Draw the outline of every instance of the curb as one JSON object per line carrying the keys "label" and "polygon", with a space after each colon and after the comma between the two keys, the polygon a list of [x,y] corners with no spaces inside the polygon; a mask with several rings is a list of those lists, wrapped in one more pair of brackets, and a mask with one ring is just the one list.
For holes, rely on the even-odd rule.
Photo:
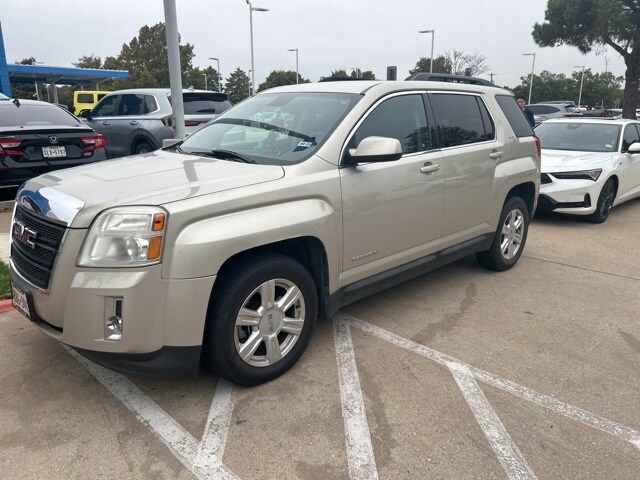
{"label": "curb", "polygon": [[4,313],[4,312],[9,310],[13,308],[12,301],[13,300],[9,299],[7,300],[0,300],[0,313]]}

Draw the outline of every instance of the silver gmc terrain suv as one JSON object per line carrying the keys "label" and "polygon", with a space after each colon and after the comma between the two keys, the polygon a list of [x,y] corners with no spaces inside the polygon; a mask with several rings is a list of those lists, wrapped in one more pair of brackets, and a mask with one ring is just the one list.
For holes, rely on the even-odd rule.
{"label": "silver gmc terrain suv", "polygon": [[540,178],[540,146],[511,93],[492,86],[418,81],[380,82],[351,81],[286,86],[268,90],[233,107],[183,141],[162,150],[51,173],[32,179],[19,190],[12,226],[11,262],[14,304],[43,331],[95,361],[115,370],[146,375],[182,376],[196,374],[201,363],[206,363],[224,377],[239,384],[256,385],[281,375],[299,359],[311,339],[317,319],[330,316],[342,306],[473,253],[481,264],[493,270],[507,270],[517,262],[525,245],[530,218],[535,210]]}

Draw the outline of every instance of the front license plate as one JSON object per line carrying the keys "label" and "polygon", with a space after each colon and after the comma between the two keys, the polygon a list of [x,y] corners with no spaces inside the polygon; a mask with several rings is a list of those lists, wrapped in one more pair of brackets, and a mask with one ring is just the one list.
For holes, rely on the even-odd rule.
{"label": "front license plate", "polygon": [[50,146],[46,147],[42,147],[43,157],[48,158],[58,158],[66,156],[66,150],[64,146]]}
{"label": "front license plate", "polygon": [[18,289],[14,286],[12,289],[13,297],[12,302],[14,307],[29,318],[30,316],[29,306],[28,304],[27,295]]}

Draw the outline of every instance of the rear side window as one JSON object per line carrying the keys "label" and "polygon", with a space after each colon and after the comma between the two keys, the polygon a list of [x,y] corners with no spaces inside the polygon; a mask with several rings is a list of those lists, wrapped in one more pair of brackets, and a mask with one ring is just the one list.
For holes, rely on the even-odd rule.
{"label": "rear side window", "polygon": [[360,141],[371,136],[378,136],[398,139],[402,146],[402,154],[407,154],[430,150],[432,146],[423,99],[421,95],[414,94],[392,97],[382,102],[370,113],[356,131],[349,144],[349,148],[356,148]]}
{"label": "rear side window", "polygon": [[514,97],[509,95],[496,95],[496,100],[517,137],[526,137],[535,135],[532,128],[522,110],[518,105]]}
{"label": "rear side window", "polygon": [[476,96],[463,94],[448,94],[434,93],[431,97],[436,120],[440,134],[440,140],[442,148],[464,145],[484,141],[492,128],[489,124],[489,131],[485,131],[483,116]]}
{"label": "rear side window", "polygon": [[66,111],[56,106],[47,104],[31,105],[23,104],[18,108],[11,103],[0,108],[0,127],[16,126],[23,127],[48,125],[63,126],[78,126],[78,120]]}
{"label": "rear side window", "polygon": [[631,144],[638,142],[640,142],[640,133],[637,128],[636,124],[627,124],[624,131],[623,138],[622,151],[626,152]]}
{"label": "rear side window", "polygon": [[144,95],[138,94],[122,94],[118,107],[116,116],[126,116],[139,115],[142,113],[144,100]]}
{"label": "rear side window", "polygon": [[186,115],[203,114],[220,114],[232,106],[227,97],[226,94],[214,93],[183,93],[184,112]]}
{"label": "rear side window", "polygon": [[80,103],[92,103],[94,102],[94,98],[93,94],[82,93],[77,95],[77,102]]}
{"label": "rear side window", "polygon": [[145,95],[144,101],[143,112],[145,114],[147,114],[156,111],[158,108],[155,98],[151,95]]}

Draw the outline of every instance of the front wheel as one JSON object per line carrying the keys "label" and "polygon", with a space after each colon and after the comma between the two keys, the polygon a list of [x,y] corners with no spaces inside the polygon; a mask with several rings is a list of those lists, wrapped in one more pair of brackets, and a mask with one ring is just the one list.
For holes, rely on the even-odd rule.
{"label": "front wheel", "polygon": [[604,185],[599,196],[595,212],[587,217],[590,222],[599,224],[605,222],[613,205],[615,198],[615,184],[612,179],[608,179]]}
{"label": "front wheel", "polygon": [[486,251],[477,253],[476,256],[480,264],[489,269],[499,271],[507,270],[515,265],[520,257],[524,248],[526,242],[530,220],[528,208],[523,199],[519,197],[510,197],[504,204],[497,230],[490,248]]}
{"label": "front wheel", "polygon": [[227,273],[219,278],[216,283],[221,286],[214,292],[209,310],[205,335],[205,355],[210,366],[223,377],[235,383],[248,386],[264,383],[284,373],[299,359],[311,339],[317,319],[318,303],[316,288],[312,277],[303,265],[289,257],[277,254],[269,254],[240,262],[236,262]]}

